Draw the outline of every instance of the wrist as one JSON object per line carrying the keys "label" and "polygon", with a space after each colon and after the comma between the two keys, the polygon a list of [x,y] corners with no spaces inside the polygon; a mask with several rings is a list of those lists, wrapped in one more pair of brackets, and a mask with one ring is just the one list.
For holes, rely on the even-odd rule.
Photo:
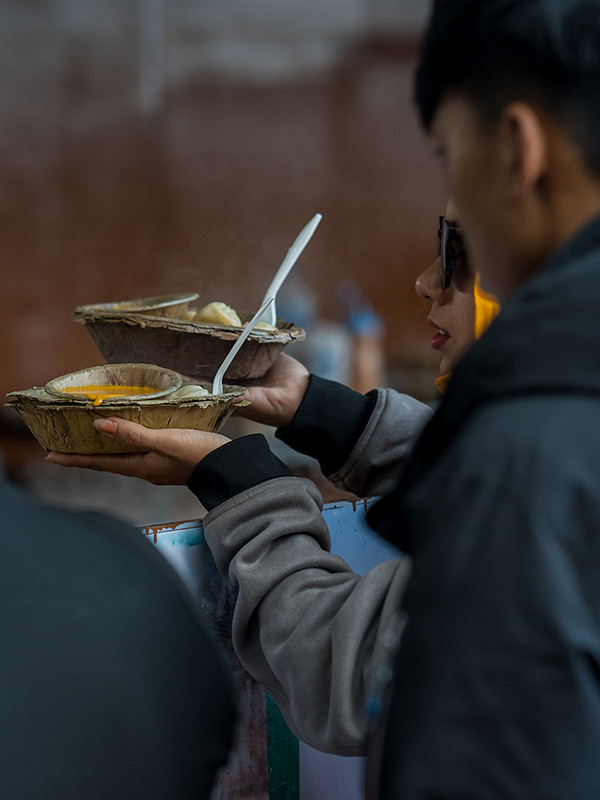
{"label": "wrist", "polygon": [[206,509],[210,510],[234,496],[261,483],[276,477],[287,477],[291,475],[289,468],[272,453],[265,438],[260,434],[253,434],[235,439],[225,448],[220,447],[208,455],[197,465],[187,480],[187,486],[195,494]]}

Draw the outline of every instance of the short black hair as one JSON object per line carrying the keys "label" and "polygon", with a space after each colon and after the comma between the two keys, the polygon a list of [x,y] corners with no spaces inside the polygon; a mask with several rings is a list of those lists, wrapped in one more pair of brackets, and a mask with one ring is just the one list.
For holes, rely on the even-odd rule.
{"label": "short black hair", "polygon": [[425,127],[429,129],[440,101],[448,91],[457,91],[469,100],[482,121],[494,121],[509,102],[519,100],[540,106],[559,123],[578,148],[589,171],[600,179],[600,0],[435,0],[432,15],[423,43],[415,80],[415,99]]}

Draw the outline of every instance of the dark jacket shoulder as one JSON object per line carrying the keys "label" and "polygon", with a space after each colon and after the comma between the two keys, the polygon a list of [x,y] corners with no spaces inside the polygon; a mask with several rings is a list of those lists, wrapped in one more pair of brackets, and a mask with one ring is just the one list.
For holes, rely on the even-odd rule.
{"label": "dark jacket shoulder", "polygon": [[97,798],[139,796],[158,798],[195,798],[207,795],[217,766],[227,758],[234,712],[231,686],[221,653],[175,572],[140,532],[124,523],[99,514],[74,513],[37,502],[7,482],[0,479],[0,505],[3,511],[0,545],[0,637],[4,645],[0,666],[0,683],[12,700],[3,708],[3,746],[0,757],[3,789],[7,797]]}

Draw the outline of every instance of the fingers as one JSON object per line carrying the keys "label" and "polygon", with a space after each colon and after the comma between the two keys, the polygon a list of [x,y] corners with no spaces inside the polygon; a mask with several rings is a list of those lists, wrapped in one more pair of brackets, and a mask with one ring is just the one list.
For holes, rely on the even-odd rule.
{"label": "fingers", "polygon": [[47,461],[66,467],[76,467],[111,473],[128,477],[133,477],[145,480],[156,485],[184,485],[190,476],[194,465],[182,464],[178,461],[147,453],[109,454],[87,455],[65,454],[51,452],[46,457]]}
{"label": "fingers", "polygon": [[103,418],[94,420],[93,424],[95,428],[104,434],[124,444],[130,445],[141,451],[156,448],[157,443],[160,439],[160,431],[155,430],[151,430],[137,423],[119,418]]}
{"label": "fingers", "polygon": [[105,418],[94,423],[97,429],[114,439],[139,451],[125,454],[101,454],[83,455],[50,453],[46,460],[63,466],[84,468],[111,472],[122,475],[141,478],[155,484],[185,484],[197,463],[209,453],[230,441],[226,436],[189,429],[150,429],[135,423],[118,418]]}
{"label": "fingers", "polygon": [[208,453],[230,440],[219,434],[191,429],[179,429],[175,428],[159,429],[148,428],[137,423],[119,418],[107,418],[94,420],[94,426],[103,433],[120,442],[141,452],[150,452],[170,458],[191,459],[196,463]]}
{"label": "fingers", "polygon": [[[124,475],[139,475],[144,459],[144,452],[117,454],[71,454],[50,452],[46,457],[48,461],[62,466],[83,468],[101,471],[113,472]],[[144,451],[144,444],[150,432],[145,427],[133,422],[117,418],[104,418],[94,420],[93,424],[96,429],[122,443],[133,446],[140,451]],[[151,434],[159,434],[161,431],[152,431]]]}
{"label": "fingers", "polygon": [[46,461],[67,467],[73,467],[110,472],[127,476],[141,476],[144,454],[87,455],[50,452],[46,457]]}

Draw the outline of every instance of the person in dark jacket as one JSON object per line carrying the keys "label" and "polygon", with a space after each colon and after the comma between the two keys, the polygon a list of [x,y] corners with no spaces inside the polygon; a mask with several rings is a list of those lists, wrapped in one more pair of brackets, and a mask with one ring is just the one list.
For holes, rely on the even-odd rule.
{"label": "person in dark jacket", "polygon": [[469,250],[482,273],[483,283],[501,298],[503,312],[455,370],[443,402],[421,438],[396,490],[372,510],[371,523],[413,556],[413,573],[403,606],[407,618],[381,750],[377,796],[384,798],[528,798],[592,800],[600,795],[600,494],[597,489],[600,466],[600,353],[597,326],[600,289],[600,5],[596,0],[447,0],[435,4],[417,75],[416,96],[422,119],[433,136],[465,231]]}
{"label": "person in dark jacket", "polygon": [[[600,794],[600,490],[600,340],[597,323],[600,297],[600,9],[596,0],[437,0],[424,42],[416,82],[416,99],[423,121],[435,140],[473,261],[481,272],[483,286],[499,297],[503,311],[455,369],[439,408],[428,424],[396,485],[369,513],[370,524],[412,557],[413,568],[401,602],[405,624],[391,680],[386,711],[370,740],[369,797],[394,800],[503,800],[509,798],[596,800]],[[255,522],[245,553],[259,557],[250,547],[272,531],[283,508],[267,502],[277,471],[263,457],[262,480],[250,492],[262,505],[263,523]],[[193,477],[198,481],[217,474],[213,498],[224,488],[229,447],[248,460],[250,445],[205,442],[205,456]],[[209,526],[226,549],[240,505],[240,494],[210,513]],[[307,505],[298,504],[287,530],[282,521],[273,559],[280,557],[291,530],[305,531]],[[350,403],[342,409],[364,434],[371,420]],[[280,607],[297,586],[288,580],[275,595]],[[252,620],[266,626],[266,643],[271,633],[261,605]],[[327,408],[312,405],[312,416],[327,417]],[[282,661],[270,666],[285,681]],[[287,482],[288,503],[294,503],[294,488]],[[385,438],[379,440],[382,459],[388,446]],[[308,392],[298,413],[306,416]],[[222,562],[236,575],[237,562]],[[315,570],[315,584],[322,578],[323,567]],[[234,479],[248,479],[249,466]],[[308,530],[296,543],[305,546]]]}
{"label": "person in dark jacket", "polygon": [[0,543],[0,795],[7,800],[98,800],[140,798],[158,800],[200,800],[208,798],[218,769],[226,762],[231,741],[235,707],[226,662],[178,576],[140,532],[115,519],[96,513],[75,513],[37,502],[0,475],[0,506],[3,510]]}

